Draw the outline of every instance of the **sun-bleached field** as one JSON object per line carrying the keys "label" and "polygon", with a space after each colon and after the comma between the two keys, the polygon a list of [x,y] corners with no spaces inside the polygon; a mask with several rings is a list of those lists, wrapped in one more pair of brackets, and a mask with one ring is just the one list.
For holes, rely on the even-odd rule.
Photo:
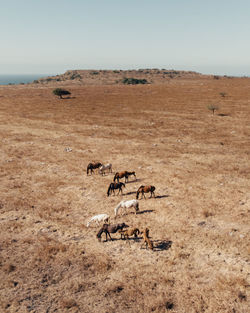
{"label": "sun-bleached field", "polygon": [[[243,313],[248,311],[250,281],[249,277],[250,145],[250,78],[220,78],[193,76],[170,80],[164,84],[153,84],[133,86],[113,85],[84,85],[67,82],[63,86],[72,92],[72,98],[62,100],[55,97],[51,92],[59,84],[35,84],[20,86],[0,86],[0,136],[1,142],[0,159],[1,163],[0,206],[0,312],[162,312],[209,313],[222,312]],[[100,226],[91,225],[88,229],[86,224],[90,217],[102,213],[110,214],[112,223],[124,223],[142,230],[148,226],[155,251],[141,249],[142,239],[120,240],[120,234],[111,234],[114,241],[104,242],[105,235],[99,243],[96,236]],[[114,218],[114,209],[121,200],[135,199],[135,193],[140,185],[155,185],[156,198],[139,200],[140,214],[135,215],[132,209],[125,215]],[[115,171],[136,171],[137,181],[131,177],[124,190],[124,195],[107,197],[107,190]],[[113,164],[113,174],[86,176],[86,167],[91,160]],[[210,104],[220,108],[214,115],[207,109]]]}

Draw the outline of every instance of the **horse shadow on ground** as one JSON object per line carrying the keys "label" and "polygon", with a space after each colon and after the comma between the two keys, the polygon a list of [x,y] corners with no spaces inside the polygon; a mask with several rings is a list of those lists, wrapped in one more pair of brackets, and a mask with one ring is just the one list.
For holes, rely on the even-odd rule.
{"label": "horse shadow on ground", "polygon": [[136,192],[134,191],[130,191],[132,192],[123,193],[123,195],[127,195],[136,194]]}
{"label": "horse shadow on ground", "polygon": [[159,195],[154,198],[157,199],[166,198],[170,196],[166,194],[167,195]]}
{"label": "horse shadow on ground", "polygon": [[156,251],[160,251],[167,250],[171,248],[173,242],[169,240],[154,240],[153,242],[154,246],[154,250]]}
{"label": "horse shadow on ground", "polygon": [[140,214],[148,213],[155,212],[155,210],[149,209],[148,210],[144,210],[140,211],[137,212],[137,215]]}
{"label": "horse shadow on ground", "polygon": [[135,180],[127,181],[126,184],[138,182],[140,182],[144,179],[133,179]]}

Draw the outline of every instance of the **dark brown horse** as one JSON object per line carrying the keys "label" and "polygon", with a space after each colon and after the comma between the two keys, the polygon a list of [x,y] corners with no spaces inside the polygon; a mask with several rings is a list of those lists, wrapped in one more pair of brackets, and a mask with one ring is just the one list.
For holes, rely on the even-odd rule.
{"label": "dark brown horse", "polygon": [[120,181],[118,180],[122,178],[125,177],[125,183],[128,181],[128,177],[132,175],[135,177],[136,180],[136,174],[133,170],[133,172],[124,171],[122,172],[117,172],[114,177],[113,181],[115,182],[117,180],[118,183]]}
{"label": "dark brown horse", "polygon": [[137,191],[136,195],[136,199],[138,199],[140,193],[142,194],[141,198],[142,200],[143,195],[146,200],[145,194],[144,193],[152,192],[151,193],[150,199],[151,198],[153,193],[154,197],[155,197],[155,192],[154,194],[155,188],[155,187],[150,185],[148,186],[142,186],[144,185],[140,186],[138,190]]}
{"label": "dark brown horse", "polygon": [[112,191],[113,192],[115,196],[115,189],[119,189],[117,196],[120,192],[120,190],[122,195],[122,188],[125,187],[125,184],[121,182],[118,183],[110,183],[107,193],[107,196],[111,195]]}
{"label": "dark brown horse", "polygon": [[115,233],[119,230],[123,230],[123,228],[128,227],[130,227],[124,223],[119,223],[121,224],[103,224],[102,228],[101,228],[97,234],[97,237],[100,242],[101,240],[101,236],[103,232],[106,234],[106,242],[107,240],[107,234],[111,240],[113,240],[110,235],[110,233]]}
{"label": "dark brown horse", "polygon": [[93,162],[95,163],[89,163],[87,167],[87,176],[90,170],[91,174],[92,175],[94,169],[96,169],[102,166],[102,163],[98,162]]}

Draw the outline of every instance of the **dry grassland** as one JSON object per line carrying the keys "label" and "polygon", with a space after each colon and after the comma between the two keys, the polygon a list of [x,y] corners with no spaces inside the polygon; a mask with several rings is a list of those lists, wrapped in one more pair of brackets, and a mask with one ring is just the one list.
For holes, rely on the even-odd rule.
{"label": "dry grassland", "polygon": [[[250,78],[222,78],[217,80],[210,77],[197,76],[170,80],[165,84],[157,84],[133,86],[113,85],[85,86],[68,82],[63,84],[72,94],[72,98],[61,100],[52,95],[53,85],[0,86],[0,137],[1,141],[0,160],[0,233],[0,312],[107,312],[111,313],[130,312],[149,312],[212,313],[219,312],[248,313],[250,280],[249,273],[250,151]],[[93,225],[87,229],[86,223],[91,216],[101,213],[108,213],[114,223],[114,207],[123,199],[134,199],[137,188],[143,184],[156,186],[156,199],[139,200],[141,214],[135,215],[132,210],[115,220],[142,229],[148,227],[156,251],[141,249],[142,239],[120,240],[120,234],[111,234],[115,241],[98,242],[96,235],[100,228]],[[86,176],[86,165],[93,160],[113,164],[113,171],[136,171],[138,180],[126,184],[124,195],[107,197],[106,192],[114,174]],[[206,107],[211,104],[219,105],[219,110],[213,115]]]}

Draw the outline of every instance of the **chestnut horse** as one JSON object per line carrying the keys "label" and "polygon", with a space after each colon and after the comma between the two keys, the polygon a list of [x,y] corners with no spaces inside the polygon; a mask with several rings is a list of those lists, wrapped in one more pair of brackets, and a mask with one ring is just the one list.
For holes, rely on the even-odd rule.
{"label": "chestnut horse", "polygon": [[125,177],[125,183],[128,181],[128,177],[132,175],[135,177],[136,180],[136,174],[133,170],[133,172],[124,171],[122,172],[117,172],[114,177],[113,181],[115,182],[117,180],[118,183],[120,181],[118,180],[122,178]]}
{"label": "chestnut horse", "polygon": [[118,183],[110,183],[107,193],[107,196],[111,195],[112,192],[112,190],[115,196],[115,189],[119,189],[117,196],[120,192],[120,190],[122,195],[122,188],[125,187],[125,184],[121,182]]}
{"label": "chestnut horse", "polygon": [[146,200],[145,194],[144,193],[152,192],[151,193],[150,199],[151,198],[153,193],[154,197],[155,197],[155,192],[154,194],[155,188],[155,187],[150,185],[148,186],[142,186],[144,185],[140,186],[138,190],[137,191],[136,195],[136,199],[138,199],[140,193],[142,194],[141,198],[142,200],[143,195]]}
{"label": "chestnut horse", "polygon": [[96,169],[102,166],[102,163],[98,162],[94,162],[96,163],[89,163],[87,167],[87,176],[90,170],[91,174],[92,175],[94,169]]}
{"label": "chestnut horse", "polygon": [[121,235],[121,239],[124,238],[124,239],[128,239],[130,235],[131,237],[133,234],[136,239],[140,233],[140,230],[137,228],[128,228],[130,229],[123,230],[119,230],[119,232]]}
{"label": "chestnut horse", "polygon": [[123,228],[128,227],[130,227],[124,223],[120,223],[122,224],[103,224],[102,228],[101,228],[97,234],[97,237],[100,242],[101,240],[101,236],[103,232],[106,234],[106,242],[107,240],[107,234],[111,240],[113,240],[110,235],[110,233],[115,233],[119,230],[123,230]]}

